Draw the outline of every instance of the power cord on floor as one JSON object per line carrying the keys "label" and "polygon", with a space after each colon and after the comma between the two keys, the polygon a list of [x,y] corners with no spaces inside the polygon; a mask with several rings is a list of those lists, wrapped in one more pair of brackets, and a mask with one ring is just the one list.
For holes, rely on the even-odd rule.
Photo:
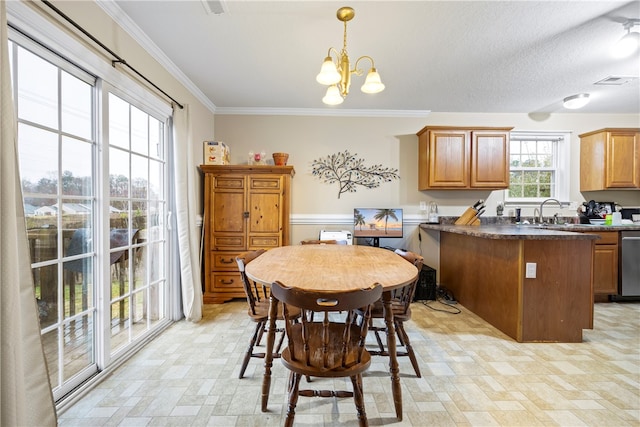
{"label": "power cord on floor", "polygon": [[422,304],[435,311],[439,311],[448,313],[453,314],[458,314],[462,311],[460,309],[453,306],[458,303],[454,297],[452,292],[441,286],[437,286],[435,291],[436,299],[435,301],[445,306],[451,307],[448,309],[443,309],[435,308],[428,303],[435,300],[428,300],[422,301]]}
{"label": "power cord on floor", "polygon": [[[457,307],[454,306],[447,302],[443,302],[442,298],[438,298],[437,300],[424,300],[420,302],[424,305],[430,309],[436,311],[443,312],[451,314],[458,314],[462,311]],[[429,303],[436,303],[436,302],[449,309],[436,308]]]}

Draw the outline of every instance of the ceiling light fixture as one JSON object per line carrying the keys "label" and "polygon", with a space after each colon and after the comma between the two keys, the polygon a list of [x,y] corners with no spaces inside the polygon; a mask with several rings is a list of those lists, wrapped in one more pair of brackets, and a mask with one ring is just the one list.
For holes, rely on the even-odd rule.
{"label": "ceiling light fixture", "polygon": [[589,101],[589,94],[585,93],[581,93],[564,98],[563,103],[564,108],[569,109],[579,109],[585,106]]}
{"label": "ceiling light fixture", "polygon": [[636,25],[640,25],[640,19],[629,19],[622,24],[624,29],[627,33],[612,47],[612,55],[617,58],[628,57],[637,51],[640,47],[640,33],[630,31]]}
{"label": "ceiling light fixture", "polygon": [[[363,70],[357,68],[360,60],[367,59],[371,62],[371,67],[368,72],[364,83],[361,88],[362,92],[372,94],[380,92],[385,88],[375,67],[373,59],[368,56],[362,56],[357,59],[353,69],[350,69],[350,61],[347,52],[347,22],[351,20],[355,15],[354,9],[350,7],[343,7],[337,10],[337,18],[344,23],[343,47],[340,53],[333,47],[329,48],[327,57],[324,59],[321,70],[316,79],[319,83],[329,86],[325,96],[321,99],[325,104],[332,105],[337,105],[342,103],[348,94],[351,81],[351,74],[355,74],[359,76],[363,75]],[[336,61],[335,63],[331,53],[336,54]]]}

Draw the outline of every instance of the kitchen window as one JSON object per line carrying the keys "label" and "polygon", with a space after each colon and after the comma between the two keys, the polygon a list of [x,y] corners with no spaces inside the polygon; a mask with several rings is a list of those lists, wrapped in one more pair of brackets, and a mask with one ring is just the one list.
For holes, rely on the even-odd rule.
{"label": "kitchen window", "polygon": [[568,165],[569,159],[568,152],[570,137],[569,132],[511,132],[510,139],[510,186],[505,192],[505,202],[514,204],[539,203],[548,198],[555,198],[561,200],[566,200],[568,196]]}

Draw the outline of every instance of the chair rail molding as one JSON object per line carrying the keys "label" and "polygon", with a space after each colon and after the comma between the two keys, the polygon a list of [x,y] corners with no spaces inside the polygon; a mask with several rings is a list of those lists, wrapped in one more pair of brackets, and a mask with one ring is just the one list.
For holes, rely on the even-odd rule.
{"label": "chair rail molding", "polygon": [[[293,225],[334,225],[353,226],[353,214],[290,214],[290,223]],[[426,222],[426,216],[417,214],[415,215],[404,215],[404,225],[417,225]]]}

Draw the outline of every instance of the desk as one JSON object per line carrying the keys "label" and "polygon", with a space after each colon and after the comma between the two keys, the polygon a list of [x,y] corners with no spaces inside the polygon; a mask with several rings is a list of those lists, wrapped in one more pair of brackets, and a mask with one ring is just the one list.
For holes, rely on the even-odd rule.
{"label": "desk", "polygon": [[[295,245],[271,249],[248,264],[245,270],[247,276],[258,283],[269,285],[277,280],[288,286],[308,290],[331,290],[342,291],[368,287],[377,282],[383,286],[383,303],[385,310],[385,321],[388,332],[388,349],[390,356],[389,362],[394,403],[397,419],[402,420],[402,402],[398,363],[397,364],[395,333],[391,308],[391,291],[409,284],[417,278],[418,270],[413,265],[389,250],[365,246],[343,245]],[[270,322],[265,360],[265,369],[262,392],[262,411],[266,412],[271,379],[272,353],[275,337],[275,317],[270,313]]]}

